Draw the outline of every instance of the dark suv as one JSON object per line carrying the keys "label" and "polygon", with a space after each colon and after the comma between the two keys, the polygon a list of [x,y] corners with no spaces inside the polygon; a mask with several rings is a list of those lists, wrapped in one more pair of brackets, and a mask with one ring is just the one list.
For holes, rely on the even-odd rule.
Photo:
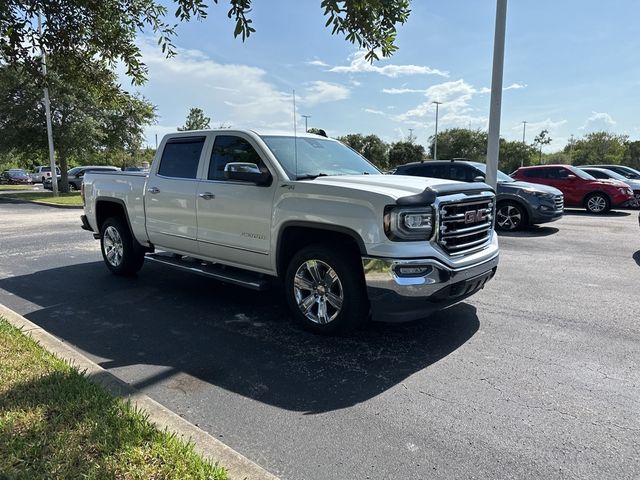
{"label": "dark suv", "polygon": [[[496,227],[503,230],[516,230],[525,226],[555,221],[563,217],[563,193],[555,188],[523,182],[515,181],[503,172],[498,171],[496,218]],[[463,160],[445,160],[441,161],[430,161],[411,163],[397,167],[394,174],[448,179],[466,182],[476,182],[485,180],[486,165],[482,163]]]}

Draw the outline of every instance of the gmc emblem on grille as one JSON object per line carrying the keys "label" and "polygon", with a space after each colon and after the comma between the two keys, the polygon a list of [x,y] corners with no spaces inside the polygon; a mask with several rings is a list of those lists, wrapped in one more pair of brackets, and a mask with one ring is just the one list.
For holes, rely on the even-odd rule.
{"label": "gmc emblem on grille", "polygon": [[480,222],[484,221],[486,218],[484,211],[480,210],[473,210],[465,212],[464,221],[465,224]]}

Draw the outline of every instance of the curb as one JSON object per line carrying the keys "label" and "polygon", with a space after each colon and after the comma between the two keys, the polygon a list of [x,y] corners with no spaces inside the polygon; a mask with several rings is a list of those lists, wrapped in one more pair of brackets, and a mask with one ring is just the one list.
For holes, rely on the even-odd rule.
{"label": "curb", "polygon": [[26,200],[22,199],[6,198],[2,198],[3,196],[9,194],[4,194],[0,196],[0,202],[10,203],[31,204],[61,209],[83,209],[83,206],[69,205],[58,205],[42,202]]}
{"label": "curb", "polygon": [[175,433],[184,440],[192,442],[196,453],[226,468],[231,479],[244,480],[279,480],[278,478],[247,458],[144,394],[119,379],[59,339],[0,303],[0,314],[10,323],[37,341],[43,348],[70,363],[81,371],[91,380],[101,385],[112,395],[129,401],[138,408],[145,411],[149,416],[149,420],[160,429],[166,429]]}

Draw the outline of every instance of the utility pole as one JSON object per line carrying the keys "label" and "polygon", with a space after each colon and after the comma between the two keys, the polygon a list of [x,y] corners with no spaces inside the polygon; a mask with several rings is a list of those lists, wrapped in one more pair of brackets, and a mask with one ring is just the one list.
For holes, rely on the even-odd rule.
{"label": "utility pole", "polygon": [[311,115],[302,115],[302,116],[305,120],[305,132],[308,132],[308,118],[311,118]]}
{"label": "utility pole", "polygon": [[155,148],[157,151],[158,145],[158,135],[156,132],[155,137]]}
{"label": "utility pole", "polygon": [[438,133],[438,123],[439,109],[439,105],[443,103],[438,101],[434,101],[430,103],[437,105],[436,106],[435,126],[434,147],[434,160],[437,160],[437,151],[438,137],[437,139]]}
{"label": "utility pole", "polygon": [[[49,153],[49,161],[51,170],[52,188],[53,197],[58,196],[58,189],[57,174],[54,151],[54,147],[52,130],[49,93],[47,83],[46,53],[44,48],[41,43],[42,71],[44,82],[44,101],[46,120],[47,133]],[[41,15],[39,11],[38,16],[38,26],[40,39],[42,39],[42,24]]]}
{"label": "utility pole", "polygon": [[570,148],[570,161],[572,164],[573,159],[572,150],[573,152],[574,138],[574,134],[571,134],[570,137],[570,144],[569,142]]}
{"label": "utility pole", "polygon": [[413,131],[414,129],[412,128],[410,128],[408,129],[410,133],[409,134],[409,142],[412,143],[413,141]]}
{"label": "utility pole", "polygon": [[[528,123],[527,121],[523,121],[523,138],[522,142],[524,146],[526,143],[526,124]],[[525,158],[521,157],[521,167],[525,166],[523,164],[524,159]]]}
{"label": "utility pole", "polygon": [[497,0],[496,13],[496,20],[494,42],[493,62],[491,92],[489,124],[487,154],[486,183],[495,189],[497,186],[497,175],[499,155],[499,142],[503,80],[504,54],[506,26],[507,0]]}

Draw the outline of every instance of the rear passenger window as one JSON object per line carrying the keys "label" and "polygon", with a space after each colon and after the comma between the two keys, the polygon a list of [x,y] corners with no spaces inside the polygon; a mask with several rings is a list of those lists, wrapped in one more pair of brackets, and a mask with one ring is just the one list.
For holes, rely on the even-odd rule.
{"label": "rear passenger window", "polygon": [[529,178],[547,178],[546,171],[545,169],[533,169],[529,170],[525,170],[523,171],[524,177]]}
{"label": "rear passenger window", "polygon": [[263,171],[267,170],[257,152],[248,141],[240,137],[228,135],[218,135],[215,139],[211,160],[209,165],[208,180],[225,180],[224,170],[226,165],[233,162],[254,163]]}
{"label": "rear passenger window", "polygon": [[451,165],[451,170],[450,179],[465,182],[469,182],[473,181],[473,173],[470,169],[463,165],[457,165],[453,164],[455,165]]}
{"label": "rear passenger window", "polygon": [[197,175],[198,166],[205,139],[205,137],[189,137],[169,140],[165,145],[160,164],[158,174],[164,176],[178,178],[195,179]]}

